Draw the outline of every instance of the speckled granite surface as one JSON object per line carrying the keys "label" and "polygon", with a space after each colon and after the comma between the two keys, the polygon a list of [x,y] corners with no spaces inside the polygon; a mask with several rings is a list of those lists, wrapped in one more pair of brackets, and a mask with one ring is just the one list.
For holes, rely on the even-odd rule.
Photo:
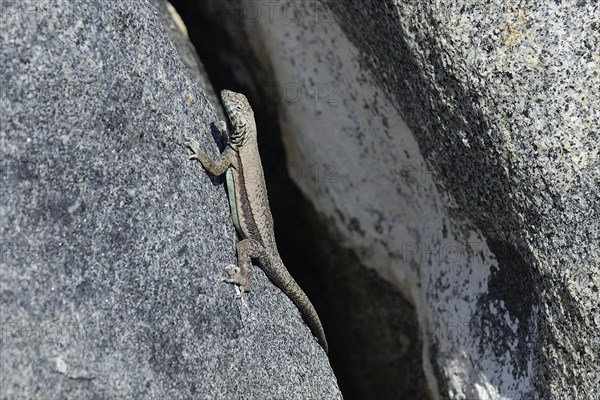
{"label": "speckled granite surface", "polygon": [[209,178],[198,164],[190,162],[183,135],[195,135],[211,155],[217,155],[220,143],[215,106],[191,78],[164,29],[156,10],[147,2],[78,0],[70,1],[0,2],[0,189],[0,399],[44,399],[339,398],[340,394],[326,357],[293,304],[259,272],[254,293],[240,303],[232,286],[222,282],[224,265],[235,261],[235,237],[222,180]]}
{"label": "speckled granite surface", "polygon": [[[457,202],[460,211],[474,221],[490,241],[500,241],[509,252],[523,259],[523,270],[513,270],[506,292],[525,278],[539,303],[539,314],[536,319],[538,335],[535,341],[535,372],[541,395],[553,398],[592,398],[598,395],[600,386],[600,5],[593,1],[530,2],[515,4],[491,2],[436,2],[426,6],[419,2],[386,1],[372,8],[355,1],[352,8],[332,1],[343,30],[361,50],[361,59],[398,103],[423,152],[443,186]],[[380,35],[383,26],[390,36]]]}

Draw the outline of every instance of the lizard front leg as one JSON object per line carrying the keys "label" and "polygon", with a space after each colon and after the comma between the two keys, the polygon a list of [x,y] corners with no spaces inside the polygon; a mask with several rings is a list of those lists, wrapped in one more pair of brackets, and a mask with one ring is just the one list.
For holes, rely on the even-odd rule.
{"label": "lizard front leg", "polygon": [[242,239],[237,245],[238,265],[230,265],[225,268],[230,278],[224,278],[224,282],[233,283],[239,285],[242,294],[250,290],[252,283],[252,266],[251,259],[256,258],[261,259],[265,257],[266,253],[265,249],[261,243],[253,239]]}
{"label": "lizard front leg", "polygon": [[198,160],[202,165],[211,175],[218,176],[222,175],[232,163],[233,150],[228,146],[217,161],[214,161],[208,157],[208,155],[201,150],[197,141],[193,138],[187,137],[186,140],[185,145],[191,149],[195,154],[189,158]]}

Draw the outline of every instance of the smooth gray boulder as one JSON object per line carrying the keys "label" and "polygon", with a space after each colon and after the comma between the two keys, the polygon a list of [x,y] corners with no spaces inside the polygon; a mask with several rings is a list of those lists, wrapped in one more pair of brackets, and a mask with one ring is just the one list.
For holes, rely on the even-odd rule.
{"label": "smooth gray boulder", "polygon": [[208,177],[199,164],[188,160],[190,153],[183,145],[185,135],[194,135],[215,158],[222,144],[214,106],[191,78],[165,31],[155,8],[143,1],[3,2],[0,35],[0,151],[1,163],[0,240],[0,398],[138,398],[161,399],[221,398],[340,398],[337,384],[326,357],[293,304],[257,270],[255,290],[240,301],[233,286],[221,282],[226,264],[235,262],[235,236],[222,179]]}
{"label": "smooth gray boulder", "polygon": [[[265,79],[254,86],[270,87],[271,99],[277,104],[292,177],[310,200],[364,265],[394,284],[412,302],[420,319],[416,330],[422,338],[422,363],[432,398],[471,399],[591,399],[600,394],[600,300],[598,278],[600,274],[600,80],[598,46],[600,42],[600,5],[591,1],[532,2],[522,6],[449,1],[431,3],[390,0],[368,3],[357,1],[276,2],[225,1],[204,9],[249,52],[242,57],[254,61],[255,76]],[[305,171],[319,166],[322,180]]]}

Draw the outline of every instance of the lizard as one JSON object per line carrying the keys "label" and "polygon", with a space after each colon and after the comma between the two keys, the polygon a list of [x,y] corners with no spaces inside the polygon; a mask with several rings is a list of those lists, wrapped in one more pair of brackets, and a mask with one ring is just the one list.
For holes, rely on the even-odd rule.
{"label": "lizard", "polygon": [[[243,94],[223,89],[220,96],[232,129],[226,146],[219,159],[214,161],[202,150],[195,139],[187,136],[185,145],[191,149],[194,154],[189,158],[199,161],[209,174],[216,176],[226,175],[226,186],[232,218],[237,232],[241,239],[237,244],[238,265],[229,265],[225,268],[229,276],[224,281],[238,285],[240,289],[240,297],[252,287],[252,266],[251,259],[255,259],[267,276],[298,308],[323,349],[328,353],[328,346],[323,327],[314,307],[306,295],[285,267],[278,251],[275,239],[273,218],[270,210],[262,165],[257,142],[257,129],[253,111],[247,99]],[[221,121],[221,127],[227,135],[227,124]]]}

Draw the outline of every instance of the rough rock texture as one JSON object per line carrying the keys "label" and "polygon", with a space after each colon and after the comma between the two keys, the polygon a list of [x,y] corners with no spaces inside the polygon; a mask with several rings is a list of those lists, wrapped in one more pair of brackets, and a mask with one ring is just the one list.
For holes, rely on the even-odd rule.
{"label": "rough rock texture", "polygon": [[70,1],[2,2],[0,38],[0,152],[1,166],[0,241],[0,399],[35,398],[143,398],[168,399],[211,398],[336,398],[341,397],[326,357],[293,304],[258,271],[254,292],[238,301],[234,287],[221,282],[224,265],[235,261],[235,239],[222,180],[207,176],[182,145],[184,135],[195,135],[215,157],[221,144],[214,107],[192,79],[164,31],[156,10],[149,3],[131,1],[109,2],[88,0]]}
{"label": "rough rock texture", "polygon": [[600,393],[600,293],[600,144],[600,7],[597,2],[575,1],[550,2],[534,1],[518,5],[445,1],[432,3],[399,1],[274,2],[230,1],[213,14],[247,43],[264,76],[278,105],[290,165],[319,169],[322,180],[290,168],[290,172],[314,206],[332,222],[347,246],[355,250],[362,262],[399,287],[416,306],[423,345],[423,365],[433,397],[460,399],[538,398],[590,399]]}

